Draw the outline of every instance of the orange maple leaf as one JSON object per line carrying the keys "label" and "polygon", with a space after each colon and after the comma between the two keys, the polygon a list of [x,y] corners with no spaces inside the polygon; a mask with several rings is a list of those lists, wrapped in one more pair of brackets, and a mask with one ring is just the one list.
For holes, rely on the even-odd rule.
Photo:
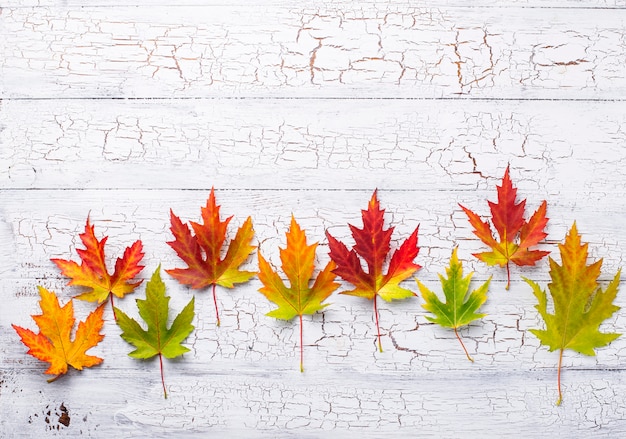
{"label": "orange maple leaf", "polygon": [[[418,226],[414,231],[393,254],[386,274],[383,273],[383,267],[390,249],[390,239],[394,228],[383,229],[384,221],[384,210],[380,208],[375,190],[366,210],[362,210],[363,230],[349,224],[355,244],[350,251],[344,244],[336,239],[326,232],[329,242],[331,259],[338,265],[333,272],[353,285],[354,289],[339,293],[362,297],[373,301],[378,337],[379,349],[382,353],[382,348],[376,298],[379,296],[387,301],[398,299],[404,299],[417,295],[413,292],[399,286],[400,282],[408,278],[421,267],[413,262],[419,251],[417,244]],[[360,257],[364,260],[368,268],[367,272],[362,268]]]}
{"label": "orange maple leaf", "polygon": [[217,326],[221,325],[216,297],[216,285],[233,288],[235,283],[247,282],[256,272],[238,270],[239,266],[244,263],[256,246],[249,245],[254,235],[251,217],[247,218],[243,225],[239,228],[234,239],[230,242],[225,256],[221,259],[221,252],[226,239],[227,226],[233,217],[231,216],[221,222],[219,213],[220,207],[216,203],[213,187],[206,206],[201,209],[203,224],[190,221],[194,233],[170,209],[171,223],[171,230],[175,239],[168,243],[189,268],[178,268],[165,270],[182,284],[187,285],[194,289],[200,289],[213,285],[213,298],[216,312]]}
{"label": "orange maple leaf", "polygon": [[[519,266],[534,265],[538,261],[550,253],[549,251],[529,250],[529,248],[536,245],[547,236],[544,229],[548,221],[546,214],[547,204],[545,200],[527,222],[523,218],[526,200],[516,203],[517,189],[513,187],[509,174],[509,167],[507,166],[501,186],[497,186],[498,203],[488,201],[492,216],[492,221],[501,241],[495,240],[489,223],[482,221],[480,217],[472,211],[459,204],[468,217],[471,225],[476,229],[472,232],[493,250],[491,251],[472,254],[489,266],[498,265],[507,269],[507,281],[506,290],[510,288],[510,270],[509,263],[512,262]],[[519,241],[515,242],[519,233]]]}
{"label": "orange maple leaf", "polygon": [[79,322],[73,342],[70,337],[75,321],[73,309],[73,304],[71,300],[64,306],[60,307],[57,296],[53,293],[40,286],[39,291],[41,299],[39,303],[43,314],[32,316],[40,330],[37,335],[31,330],[12,325],[20,337],[22,342],[30,349],[27,353],[40,360],[49,363],[50,367],[44,373],[56,376],[47,381],[52,382],[67,372],[69,365],[78,370],[100,364],[103,358],[85,354],[87,350],[97,345],[105,337],[100,332],[104,324],[103,317],[104,304],[100,306],[88,315],[85,321]]}
{"label": "orange maple leaf", "polygon": [[129,247],[125,249],[123,257],[116,260],[115,269],[113,275],[109,275],[105,260],[104,247],[108,237],[98,240],[95,235],[93,226],[87,217],[85,232],[79,235],[85,248],[76,250],[82,262],[79,266],[75,261],[59,259],[50,259],[60,268],[62,274],[72,279],[67,285],[75,285],[89,288],[86,292],[75,297],[79,299],[101,303],[109,297],[113,308],[113,295],[121,298],[126,294],[133,292],[136,287],[141,284],[141,281],[130,282],[144,267],[140,263],[144,255],[142,248],[142,243],[139,239]]}
{"label": "orange maple leaf", "polygon": [[292,215],[290,229],[286,234],[287,244],[285,249],[279,249],[282,268],[290,283],[290,288],[287,287],[279,275],[262,256],[260,252],[258,253],[259,267],[259,278],[264,286],[258,290],[279,307],[266,315],[279,319],[290,320],[295,316],[299,316],[300,326],[300,369],[303,373],[303,332],[302,315],[307,314],[313,314],[325,308],[328,304],[322,304],[340,285],[334,281],[336,276],[332,271],[336,266],[331,260],[317,276],[312,286],[309,286],[315,267],[315,253],[317,242],[307,246],[306,235]]}

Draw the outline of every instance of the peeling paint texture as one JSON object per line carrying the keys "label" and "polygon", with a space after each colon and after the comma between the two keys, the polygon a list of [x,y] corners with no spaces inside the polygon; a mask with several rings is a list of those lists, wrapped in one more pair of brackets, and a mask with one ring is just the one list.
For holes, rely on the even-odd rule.
{"label": "peeling paint texture", "polygon": [[[136,0],[0,0],[0,347],[0,429],[3,437],[81,437],[376,438],[387,435],[414,437],[626,437],[626,336],[588,357],[566,351],[563,361],[564,404],[557,408],[556,367],[558,359],[527,330],[541,326],[532,292],[520,277],[530,277],[544,286],[549,282],[547,259],[532,267],[512,267],[511,289],[505,292],[506,270],[489,268],[471,255],[487,249],[474,235],[459,202],[485,218],[506,166],[529,211],[548,200],[548,239],[539,246],[559,259],[557,247],[575,220],[593,259],[603,258],[602,284],[607,283],[626,260],[626,3],[620,0],[498,0],[433,2],[257,0],[251,2]],[[279,250],[293,213],[312,241],[319,241],[318,263],[329,261],[325,232],[352,243],[348,223],[360,226],[360,215],[375,188],[394,233],[394,249],[419,223],[418,279],[434,289],[454,247],[477,285],[493,275],[484,317],[459,331],[476,363],[468,362],[452,331],[427,322],[420,297],[394,303],[379,302],[383,353],[378,352],[371,301],[335,294],[324,312],[304,318],[305,373],[299,373],[299,326],[265,316],[274,306],[259,293],[257,278],[233,290],[217,289],[222,325],[216,328],[211,291],[191,291],[164,275],[173,309],[181,309],[195,293],[197,313],[187,355],[164,364],[169,398],[164,401],[157,362],[133,360],[107,307],[103,342],[90,352],[104,358],[103,364],[46,384],[45,365],[27,354],[10,324],[35,328],[30,315],[38,312],[37,284],[57,292],[64,303],[77,293],[49,260],[74,258],[88,214],[99,236],[108,235],[107,254],[116,255],[137,238],[144,242],[145,278],[161,263],[163,268],[182,266],[169,245],[169,208],[186,221],[198,219],[211,187],[233,227],[252,216],[257,244],[271,263],[280,265]],[[606,331],[626,333],[626,310],[605,322]],[[143,297],[144,287],[116,304],[136,316],[134,298]],[[93,303],[74,302],[79,320],[93,309]],[[626,292],[619,293],[615,304],[626,309]],[[257,270],[255,256],[243,268]],[[417,292],[413,280],[402,285]]]}

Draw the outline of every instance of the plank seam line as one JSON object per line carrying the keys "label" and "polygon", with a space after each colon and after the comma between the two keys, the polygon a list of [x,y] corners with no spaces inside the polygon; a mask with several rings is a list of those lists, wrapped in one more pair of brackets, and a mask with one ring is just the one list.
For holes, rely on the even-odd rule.
{"label": "plank seam line", "polygon": [[314,97],[266,97],[242,96],[240,97],[43,97],[0,97],[0,102],[26,102],[31,101],[35,102],[46,101],[156,101],[198,101],[202,100],[211,101],[235,101],[239,100],[270,101],[335,101],[339,100],[346,101],[424,101],[435,102],[439,101],[443,102],[448,101],[503,102],[614,102],[618,103],[622,102],[626,102],[626,98],[517,98],[513,97],[509,98],[495,97],[346,97],[336,96]]}

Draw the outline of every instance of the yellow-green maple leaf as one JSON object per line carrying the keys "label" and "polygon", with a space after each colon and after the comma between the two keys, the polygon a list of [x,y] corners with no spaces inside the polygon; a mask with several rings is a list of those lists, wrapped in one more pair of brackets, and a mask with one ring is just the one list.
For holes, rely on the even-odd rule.
{"label": "yellow-green maple leaf", "polygon": [[575,223],[566,236],[564,244],[559,244],[562,265],[549,258],[551,281],[548,286],[554,306],[554,314],[549,314],[547,307],[547,295],[536,282],[525,279],[532,289],[539,302],[535,307],[545,322],[546,329],[531,329],[530,331],[539,338],[540,342],[548,347],[550,351],[560,350],[558,369],[558,387],[559,397],[556,405],[560,405],[562,398],[560,379],[563,353],[566,348],[586,355],[595,356],[594,348],[606,346],[622,334],[600,332],[599,325],[620,308],[612,303],[617,295],[621,269],[617,273],[604,292],[600,287],[597,281],[600,274],[602,259],[587,266],[588,243],[582,244]]}

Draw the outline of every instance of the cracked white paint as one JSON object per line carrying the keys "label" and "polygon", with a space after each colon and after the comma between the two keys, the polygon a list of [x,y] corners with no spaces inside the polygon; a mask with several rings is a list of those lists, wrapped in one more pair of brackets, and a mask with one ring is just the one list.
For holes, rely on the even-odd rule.
{"label": "cracked white paint", "polygon": [[[512,267],[512,288],[505,292],[506,271],[487,267],[470,255],[485,248],[474,236],[458,202],[485,216],[506,165],[530,211],[548,199],[548,240],[540,247],[554,252],[575,219],[593,258],[604,258],[602,281],[607,282],[624,263],[626,192],[626,114],[623,99],[626,77],[625,5],[619,1],[482,1],[474,4],[445,0],[417,8],[411,2],[285,1],[259,0],[249,4],[191,0],[181,6],[159,0],[96,2],[6,0],[1,4],[0,197],[0,431],[9,437],[130,437],[193,436],[285,438],[412,436],[451,437],[622,437],[626,432],[626,337],[588,357],[567,352],[563,360],[564,405],[555,407],[557,354],[548,352],[528,330],[540,326],[533,295],[520,276],[548,284],[547,260],[532,268]],[[93,352],[104,357],[103,365],[45,383],[44,365],[26,354],[10,324],[34,328],[30,315],[37,313],[37,284],[56,291],[65,301],[75,294],[49,258],[73,258],[88,214],[106,243],[110,264],[134,239],[144,240],[146,279],[160,262],[165,269],[182,265],[169,246],[169,208],[185,220],[196,220],[213,185],[224,214],[234,214],[233,226],[251,214],[260,250],[276,266],[292,212],[318,246],[319,263],[328,261],[324,232],[350,242],[348,223],[360,225],[360,213],[376,187],[396,246],[419,224],[419,279],[435,290],[454,246],[477,283],[494,275],[483,319],[459,331],[477,363],[469,363],[451,331],[426,322],[421,298],[379,305],[384,353],[378,353],[371,301],[333,294],[326,312],[304,318],[305,374],[298,372],[298,322],[283,322],[264,316],[274,306],[256,291],[261,283],[256,279],[233,290],[218,289],[222,326],[217,328],[209,291],[191,292],[164,275],[173,309],[180,309],[196,294],[196,329],[187,340],[192,352],[164,364],[170,398],[163,400],[157,362],[132,360],[107,307],[104,340]],[[604,327],[626,333],[625,312],[618,312]],[[143,296],[143,287],[117,304],[135,316],[133,297]],[[76,301],[76,315],[85,316],[94,305]],[[70,426],[60,424],[61,405],[69,411]],[[626,306],[626,295],[618,294],[617,305]],[[256,258],[251,257],[246,268],[255,270]]]}
{"label": "cracked white paint", "polygon": [[2,13],[6,36],[2,66],[6,97],[188,97],[224,95],[269,97],[366,95],[385,97],[452,97],[456,96],[541,98],[610,97],[624,88],[626,64],[623,15],[607,9],[591,8],[582,13],[576,9],[548,8],[475,8],[465,7],[433,8],[368,4],[359,7],[354,4],[342,7],[316,6],[276,6],[269,14],[266,6],[165,6],[158,8],[119,7],[115,8],[90,7],[4,8]]}

